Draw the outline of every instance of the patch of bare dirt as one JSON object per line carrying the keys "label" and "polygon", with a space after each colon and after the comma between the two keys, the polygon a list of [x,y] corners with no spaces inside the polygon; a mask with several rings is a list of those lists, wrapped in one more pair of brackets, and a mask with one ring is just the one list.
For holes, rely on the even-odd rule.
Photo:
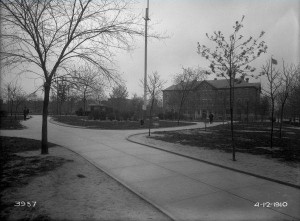
{"label": "patch of bare dirt", "polygon": [[[17,166],[25,171],[28,164],[38,168],[42,158],[49,160],[49,165],[57,165],[49,170],[40,170],[40,172],[34,174],[30,171],[30,177],[22,177],[24,183],[7,187],[2,193],[2,202],[5,206],[1,208],[1,214],[2,220],[170,220],[168,217],[130,191],[110,177],[76,154],[68,150],[61,147],[54,147],[50,149],[50,155],[46,156],[40,155],[40,151],[28,151],[16,154],[17,158],[23,159],[27,159],[22,163],[17,159],[12,167]],[[17,201],[31,202],[36,202],[35,206],[15,206]]]}

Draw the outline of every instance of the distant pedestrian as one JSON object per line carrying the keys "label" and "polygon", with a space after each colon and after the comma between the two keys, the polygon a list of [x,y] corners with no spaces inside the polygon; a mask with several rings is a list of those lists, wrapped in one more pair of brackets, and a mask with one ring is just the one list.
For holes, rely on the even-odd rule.
{"label": "distant pedestrian", "polygon": [[26,118],[29,114],[29,108],[27,108],[26,111]]}
{"label": "distant pedestrian", "polygon": [[214,115],[211,113],[210,112],[209,119],[211,125],[213,123],[213,119]]}
{"label": "distant pedestrian", "polygon": [[28,108],[24,107],[23,113],[24,119],[25,122],[27,114],[27,109]]}

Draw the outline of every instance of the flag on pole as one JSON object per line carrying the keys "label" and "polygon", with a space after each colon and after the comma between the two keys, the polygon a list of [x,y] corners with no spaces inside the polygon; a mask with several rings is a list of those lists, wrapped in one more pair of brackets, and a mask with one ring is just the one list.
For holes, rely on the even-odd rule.
{"label": "flag on pole", "polygon": [[271,59],[272,64],[277,65],[278,64],[277,60],[276,60],[272,58]]}

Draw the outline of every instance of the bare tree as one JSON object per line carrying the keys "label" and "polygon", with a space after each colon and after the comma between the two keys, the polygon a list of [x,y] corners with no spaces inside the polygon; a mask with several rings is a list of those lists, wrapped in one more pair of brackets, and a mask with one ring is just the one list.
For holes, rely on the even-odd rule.
{"label": "bare tree", "polygon": [[262,68],[262,73],[266,76],[267,80],[267,87],[266,91],[264,88],[264,93],[270,98],[271,102],[271,122],[270,141],[270,148],[274,147],[273,146],[273,139],[274,123],[274,119],[275,103],[277,98],[279,94],[279,90],[281,86],[280,75],[280,74],[279,70],[274,68],[273,64],[277,66],[277,62],[275,59],[271,58],[271,60],[266,62],[266,63]]}
{"label": "bare tree", "polygon": [[176,93],[174,93],[174,96],[178,96],[178,99],[174,98],[173,100],[178,101],[178,116],[177,123],[179,126],[180,117],[182,109],[183,106],[189,95],[192,91],[199,81],[204,80],[208,72],[203,70],[200,68],[183,68],[183,73],[177,74],[174,78],[174,82],[176,89],[175,88]]}
{"label": "bare tree", "polygon": [[59,113],[61,116],[62,108],[63,104],[66,102],[67,98],[67,94],[69,85],[65,78],[66,77],[57,77],[55,83],[52,83],[51,88],[52,86],[52,92],[55,93],[56,97],[56,112],[57,116]]}
{"label": "bare tree", "polygon": [[129,108],[129,109],[133,115],[133,119],[136,120],[140,119],[142,115],[142,107],[144,100],[143,102],[143,97],[139,97],[135,92],[132,97],[130,101]]}
{"label": "bare tree", "polygon": [[[150,75],[148,75],[147,86],[147,92],[150,96],[149,95],[150,100],[149,117],[149,137],[152,123],[152,117],[154,104],[155,100],[159,100],[160,96],[161,98],[163,88],[166,81],[162,80],[160,76],[157,71],[155,72],[154,72]],[[144,83],[142,80],[142,84]]]}
{"label": "bare tree", "polygon": [[259,41],[265,33],[263,30],[257,38],[250,37],[244,40],[244,36],[239,33],[243,26],[244,15],[241,20],[236,22],[233,28],[233,33],[229,37],[229,39],[226,39],[221,31],[214,32],[214,35],[208,36],[210,35],[206,34],[207,38],[211,41],[218,45],[212,50],[198,42],[198,53],[208,60],[210,61],[210,67],[213,73],[216,73],[218,77],[224,77],[228,80],[230,91],[230,106],[231,126],[232,152],[232,158],[234,162],[236,159],[235,155],[234,134],[233,122],[234,104],[234,83],[236,78],[240,75],[245,77],[246,75],[254,77],[255,68],[249,65],[253,61],[258,58],[261,54],[267,52],[267,47],[264,41]]}
{"label": "bare tree", "polygon": [[24,91],[20,91],[20,92],[16,94],[15,99],[15,119],[17,119],[17,117],[16,116],[20,109],[19,109],[21,105],[25,105],[27,100],[27,95]]}
{"label": "bare tree", "polygon": [[295,88],[296,85],[295,84],[298,68],[293,64],[288,65],[286,66],[283,61],[282,73],[280,79],[281,83],[281,87],[279,89],[278,98],[278,102],[280,106],[280,114],[279,135],[281,139],[282,137],[282,133],[283,119],[285,107],[287,101]]}
{"label": "bare tree", "polygon": [[88,0],[44,0],[40,1],[32,0],[6,0],[0,1],[1,19],[1,36],[2,42],[5,46],[1,52],[1,64],[17,65],[26,64],[30,72],[36,73],[43,81],[44,95],[43,112],[42,135],[41,154],[48,154],[48,149],[47,122],[50,88],[54,78],[67,71],[69,67],[83,61],[93,64],[98,69],[103,71],[98,74],[104,74],[109,78],[114,80],[113,71],[109,66],[112,62],[111,58],[115,49],[128,49],[130,41],[137,35],[143,35],[143,31],[142,20],[128,10],[133,1],[127,0],[96,1]]}
{"label": "bare tree", "polygon": [[20,105],[25,104],[27,97],[26,93],[24,92],[22,88],[18,83],[17,81],[13,81],[6,84],[3,89],[4,89],[4,98],[6,99],[8,106],[11,118],[11,122],[12,121],[13,111],[14,113],[15,118],[16,120],[16,115],[19,110]]}
{"label": "bare tree", "polygon": [[300,64],[298,64],[297,67],[297,72],[295,77],[294,86],[292,91],[287,102],[287,106],[286,111],[287,112],[289,116],[291,121],[296,122],[296,120],[297,118],[299,123],[300,115],[300,104],[299,100],[300,94]]}
{"label": "bare tree", "polygon": [[[174,90],[168,91],[163,92],[165,93],[163,101],[164,101],[164,109],[167,110],[171,111],[171,114],[172,120],[175,120],[175,111],[177,110],[180,103],[180,92],[175,88]],[[170,117],[169,115],[168,117]]]}
{"label": "bare tree", "polygon": [[87,99],[90,97],[94,97],[98,95],[100,96],[100,92],[102,92],[102,87],[104,87],[104,81],[101,77],[101,74],[99,74],[98,70],[94,70],[93,67],[88,64],[84,66],[79,68],[73,72],[70,76],[68,80],[71,84],[73,89],[77,90],[82,98],[83,104],[83,109],[84,115],[86,112],[86,107]]}
{"label": "bare tree", "polygon": [[39,99],[37,95],[36,91],[28,95],[28,104],[30,104],[32,108],[32,112],[36,113],[37,111],[37,106],[36,108],[37,104],[35,103],[37,103]]}
{"label": "bare tree", "polygon": [[102,86],[98,86],[92,95],[91,98],[92,99],[99,104],[102,104],[100,103],[104,100],[107,100],[107,96],[105,95],[105,91],[103,87]]}
{"label": "bare tree", "polygon": [[79,97],[78,91],[71,86],[68,91],[68,101],[67,112],[72,114],[73,113],[73,108],[75,108],[76,107],[76,103],[81,100],[80,95]]}

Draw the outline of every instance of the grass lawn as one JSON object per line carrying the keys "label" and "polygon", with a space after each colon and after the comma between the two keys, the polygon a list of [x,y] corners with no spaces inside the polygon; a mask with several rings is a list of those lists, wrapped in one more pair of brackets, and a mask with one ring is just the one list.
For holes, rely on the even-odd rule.
{"label": "grass lawn", "polygon": [[18,114],[15,118],[15,116],[9,117],[11,116],[4,117],[0,117],[0,129],[11,130],[19,129],[23,129],[25,127],[20,124],[20,120],[23,120],[23,116],[19,115]]}
{"label": "grass lawn", "polygon": [[[237,123],[234,125],[235,131],[235,144],[238,152],[245,152],[253,154],[259,154],[270,155],[273,157],[279,157],[288,160],[293,160],[300,161],[300,128],[294,127],[290,125],[284,125],[283,132],[283,139],[279,138],[279,129],[275,127],[273,139],[273,149],[268,148],[270,145],[270,123],[251,123],[247,124],[243,123]],[[188,145],[222,150],[227,152],[231,152],[231,133],[229,124],[225,124],[207,128],[206,131],[203,129],[197,129],[177,131],[161,132],[154,132],[160,136],[155,136],[152,138],[174,143],[179,143],[184,145]]]}
{"label": "grass lawn", "polygon": [[[130,129],[137,129],[148,128],[148,122],[147,120],[143,126],[141,126],[139,121],[106,121],[92,120],[88,120],[88,117],[76,116],[52,116],[53,120],[66,124],[72,125],[75,126],[80,126],[88,128],[101,129],[123,130]],[[176,121],[159,121],[159,128],[182,126],[192,125],[195,123],[192,123],[180,122],[178,126]]]}
{"label": "grass lawn", "polygon": [[[25,151],[40,150],[41,146],[41,142],[37,140],[21,138],[11,137],[6,137],[0,136],[1,150],[1,154],[0,158],[1,164],[2,174],[0,187],[2,192],[5,188],[10,187],[22,185],[27,183],[26,178],[41,173],[52,170],[56,167],[60,165],[61,161],[57,160],[53,163],[51,155],[41,159],[36,157],[25,158],[19,156],[16,154]],[[49,143],[50,148],[54,146],[54,144]]]}

